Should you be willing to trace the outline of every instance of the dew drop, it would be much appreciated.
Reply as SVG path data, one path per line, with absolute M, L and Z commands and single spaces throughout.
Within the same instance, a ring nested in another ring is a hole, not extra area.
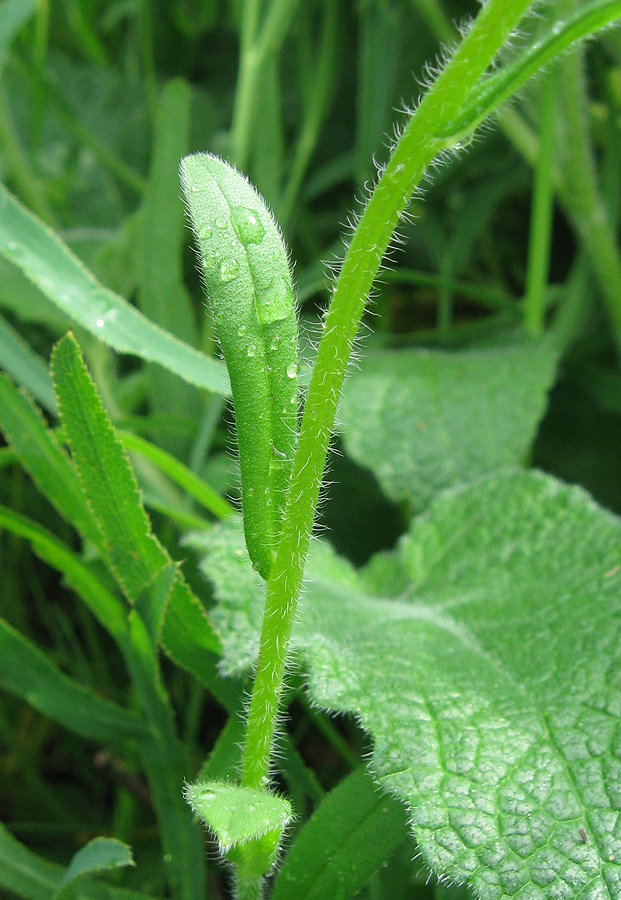
M 292 379 L 296 377 L 298 373 L 298 366 L 294 363 L 290 363 L 287 368 L 287 378 Z
M 258 285 L 256 291 L 258 316 L 261 324 L 265 325 L 285 319 L 291 314 L 294 307 L 294 300 L 292 291 L 290 286 L 282 276 L 276 275 L 265 285 Z
M 14 241 L 10 241 L 9 243 L 8 241 L 8 249 L 12 251 L 14 251 L 17 249 L 17 245 Z
M 226 229 L 227 225 L 227 220 L 221 217 L 217 217 L 219 218 L 216 218 L 215 223 L 216 227 L 222 230 Z
M 247 356 L 250 357 L 254 357 L 255 355 L 256 348 L 254 344 L 250 344 L 247 349 Z
M 244 244 L 258 244 L 262 242 L 265 234 L 265 229 L 262 224 L 258 212 L 252 209 L 243 206 L 233 207 L 232 214 L 235 227 L 241 239 Z
M 222 281 L 226 283 L 233 281 L 239 276 L 239 264 L 235 258 L 231 258 L 231 259 L 222 263 L 220 269 L 220 276 Z
M 97 328 L 103 328 L 105 324 L 104 319 L 102 318 L 98 318 L 95 323 Z
M 206 225 L 199 230 L 199 239 L 204 240 L 208 240 L 212 237 L 213 231 L 210 225 Z
M 243 325 L 240 325 L 237 332 L 239 337 L 241 337 L 246 334 L 247 330 L 247 326 L 242 324 Z

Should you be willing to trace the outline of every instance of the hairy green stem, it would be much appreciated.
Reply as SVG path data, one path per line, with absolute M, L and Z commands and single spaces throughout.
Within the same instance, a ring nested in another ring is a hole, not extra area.
M 545 299 L 548 276 L 552 234 L 552 225 L 555 190 L 553 180 L 555 127 L 555 107 L 558 73 L 557 67 L 549 74 L 543 87 L 540 106 L 540 133 L 539 156 L 535 174 L 531 215 L 524 312 L 524 322 L 526 330 L 533 335 L 539 335 L 544 331 L 545 311 Z
M 250 705 L 242 770 L 242 785 L 255 788 L 267 784 L 273 742 L 286 663 L 288 647 L 339 395 L 352 347 L 371 286 L 399 220 L 431 162 L 444 149 L 452 145 L 452 140 L 437 136 L 458 115 L 463 104 L 530 5 L 530 0 L 488 0 L 449 63 L 420 103 L 396 145 L 354 233 L 333 294 L 306 401 L 281 535 L 268 585 L 257 671 Z

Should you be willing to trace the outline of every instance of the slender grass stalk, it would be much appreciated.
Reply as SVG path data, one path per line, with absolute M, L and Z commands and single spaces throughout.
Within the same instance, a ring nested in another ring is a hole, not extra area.
M 241 171 L 247 168 L 254 117 L 254 112 L 257 108 L 257 97 L 261 87 L 264 68 L 269 58 L 277 52 L 286 34 L 300 0 L 273 0 L 260 26 L 261 10 L 261 0 L 249 0 L 242 7 L 243 15 L 240 40 L 240 60 L 231 131 L 231 152 L 232 160 Z
M 317 143 L 319 132 L 329 101 L 332 86 L 338 15 L 338 4 L 332 3 L 326 6 L 316 69 L 313 79 L 314 89 L 308 103 L 304 119 L 295 148 L 293 161 L 278 217 L 283 226 L 290 219 L 298 197 L 303 178 Z
M 444 125 L 456 118 L 467 97 L 530 6 L 529 0 L 488 0 L 441 75 L 423 98 L 396 145 L 354 233 L 334 291 L 307 396 L 289 491 L 282 533 L 267 590 L 258 664 L 249 711 L 242 769 L 242 786 L 261 787 L 268 782 L 271 752 L 281 693 L 288 649 L 337 404 L 350 353 L 371 286 L 399 220 L 432 160 L 453 142 L 436 137 Z
M 11 64 L 34 90 L 43 94 L 67 129 L 81 145 L 89 149 L 101 165 L 117 178 L 117 180 L 137 194 L 143 193 L 146 183 L 144 177 L 96 138 L 82 122 L 60 91 L 44 73 L 22 63 L 16 55 L 11 58 Z
M 155 123 L 158 107 L 158 88 L 153 45 L 152 0 L 141 0 L 139 10 L 139 34 L 140 52 L 145 91 L 151 121 Z
M 41 68 L 45 65 L 47 54 L 49 35 L 50 7 L 50 0 L 37 0 L 36 16 L 35 21 L 35 31 L 33 47 L 33 60 L 36 66 Z
M 423 18 L 430 30 L 442 44 L 450 44 L 456 38 L 456 30 L 451 20 L 447 15 L 441 3 L 437 0 L 412 0 L 412 4 Z
M 46 196 L 43 185 L 33 171 L 28 157 L 17 133 L 10 108 L 5 94 L 0 86 L 0 148 L 7 168 L 15 182 L 16 187 L 30 208 L 48 223 L 53 225 L 56 220 L 54 214 Z
M 535 172 L 530 228 L 524 309 L 524 322 L 526 330 L 533 335 L 539 335 L 544 331 L 545 309 L 545 297 L 548 279 L 552 234 L 552 225 L 555 189 L 553 179 L 555 128 L 555 110 L 558 76 L 557 67 L 549 74 L 543 86 L 540 107 L 540 140 L 538 162 Z
M 621 253 L 599 189 L 590 139 L 584 82 L 584 58 L 582 49 L 576 49 L 563 61 L 559 92 L 562 113 L 559 125 L 561 132 L 559 144 L 565 148 L 560 164 L 564 184 L 563 199 L 589 256 L 591 264 L 596 274 L 608 312 L 618 350 L 621 355 Z

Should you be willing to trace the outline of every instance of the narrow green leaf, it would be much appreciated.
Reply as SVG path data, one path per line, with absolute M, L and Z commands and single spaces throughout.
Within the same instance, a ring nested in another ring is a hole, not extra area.
M 15 839 L 5 826 L 0 821 L 0 887 L 26 900 L 50 900 L 57 890 L 61 882 L 64 870 L 62 866 L 48 861 L 36 855 Z
M 534 42 L 520 52 L 499 71 L 483 79 L 468 99 L 458 117 L 445 123 L 437 136 L 449 138 L 452 145 L 458 135 L 471 132 L 504 102 L 518 91 L 528 79 L 560 55 L 568 48 L 616 22 L 621 16 L 621 0 L 593 0 L 578 5 L 574 13 L 563 19 L 558 19 L 550 24 L 550 28 Z
M 51 365 L 60 416 L 84 491 L 107 545 L 115 576 L 132 604 L 158 570 L 170 561 L 152 533 L 149 522 L 141 502 L 139 489 L 127 456 L 117 438 L 94 385 L 88 373 L 75 339 L 70 334 L 57 344 L 52 355 Z
M 58 889 L 65 871 L 63 866 L 49 861 L 35 854 L 14 838 L 4 825 L 0 822 L 0 887 L 26 900 L 51 900 Z M 96 878 L 85 876 L 76 885 L 72 884 L 63 891 L 63 897 L 70 897 L 74 900 L 85 898 L 89 900 L 154 900 L 145 894 L 120 887 Z M 78 887 L 79 891 L 74 892 L 73 887 Z
M 56 405 L 53 388 L 47 366 L 43 360 L 5 319 L 0 316 L 0 365 L 16 381 L 28 391 L 52 414 L 56 414 Z
M 131 850 L 127 845 L 116 839 L 102 836 L 91 840 L 73 856 L 63 876 L 58 893 L 62 892 L 65 887 L 75 879 L 86 874 L 128 866 L 135 865 Z
M 162 626 L 162 618 L 171 615 L 175 620 L 190 615 L 199 631 L 199 642 L 209 644 L 210 651 L 217 652 L 219 643 L 200 604 L 192 595 L 179 572 L 166 599 L 161 596 L 161 581 L 153 582 L 154 576 L 173 562 L 152 532 L 148 518 L 143 508 L 137 483 L 126 454 L 116 435 L 85 365 L 75 339 L 69 334 L 55 347 L 52 357 L 52 368 L 59 409 L 76 466 L 93 512 L 105 539 L 111 566 L 128 599 L 133 603 L 146 590 L 153 588 L 151 600 L 153 607 L 149 617 L 154 637 Z
M 46 655 L 0 618 L 0 687 L 30 703 L 35 709 L 58 722 L 66 728 L 92 740 L 113 744 L 129 739 L 144 739 L 147 732 L 142 720 L 133 713 L 108 700 L 99 697 L 59 671 Z
M 0 185 L 0 253 L 20 269 L 44 294 L 74 321 L 119 352 L 132 354 L 150 362 L 156 362 L 193 384 L 210 392 L 227 395 L 230 391 L 224 363 L 210 359 L 162 330 L 119 296 L 101 285 L 54 233 L 15 199 L 4 187 Z
M 350 900 L 408 837 L 408 814 L 403 804 L 379 789 L 364 769 L 358 769 L 327 795 L 295 840 L 276 879 L 271 900 Z
M 117 431 L 118 436 L 126 450 L 138 453 L 146 458 L 210 512 L 222 520 L 234 513 L 233 507 L 214 490 L 193 472 L 169 453 L 155 445 L 135 435 L 125 431 Z
M 125 647 L 128 629 L 126 611 L 121 601 L 107 590 L 101 582 L 73 552 L 61 541 L 38 524 L 6 507 L 0 506 L 0 526 L 28 541 L 39 557 L 62 574 L 70 585 L 86 604 L 93 614 L 110 635 Z
M 203 266 L 204 282 L 232 383 L 241 474 L 244 527 L 251 559 L 264 578 L 268 578 L 276 542 L 281 529 L 296 440 L 298 411 L 297 398 L 298 355 L 297 350 L 297 321 L 291 276 L 282 234 L 261 196 L 235 169 L 216 156 L 197 153 L 182 160 L 181 181 Z
M 0 7 L 0 72 L 5 65 L 10 45 L 21 28 L 35 12 L 36 6 L 36 0 L 5 0 Z
M 345 384 L 340 408 L 344 447 L 357 462 L 373 471 L 387 495 L 397 501 L 408 500 L 418 512 L 441 490 L 523 462 L 535 436 L 556 371 L 557 352 L 550 341 L 543 340 L 448 353 L 422 350 L 385 351 L 369 354 Z
M 64 518 L 74 526 L 82 536 L 89 540 L 104 554 L 102 535 L 84 496 L 75 470 L 52 432 L 48 430 L 40 414 L 29 399 L 19 392 L 6 377 L 0 375 L 0 428 L 15 451 L 22 465 L 38 487 Z
M 383 595 L 381 581 L 358 572 L 317 542 L 308 566 L 308 577 L 293 636 L 295 649 L 308 661 L 310 697 L 321 707 L 353 713 L 375 740 L 372 772 L 381 785 L 410 805 L 412 829 L 426 861 L 436 873 L 470 885 L 482 900 L 566 898 L 619 900 L 621 837 L 617 825 L 619 765 L 617 736 L 621 727 L 621 521 L 600 508 L 584 492 L 537 473 L 516 473 L 487 478 L 465 488 L 446 492 L 416 521 L 396 552 L 384 558 L 385 572 L 392 562 L 402 589 Z M 238 556 L 243 546 L 238 526 L 214 527 L 206 569 L 216 585 L 222 611 L 212 613 L 221 626 L 227 669 L 236 668 L 248 658 L 237 655 L 257 642 L 256 619 L 262 596 L 248 560 Z
M 183 207 L 179 200 L 178 172 L 179 160 L 188 153 L 191 91 L 182 79 L 175 79 L 166 85 L 160 99 L 152 163 L 144 204 L 144 237 L 142 247 L 139 300 L 141 310 L 150 321 L 191 346 L 197 343 L 196 321 L 190 298 L 183 283 L 182 252 L 187 240 Z M 156 366 L 150 366 L 148 372 L 151 408 L 156 414 L 171 415 L 182 409 L 191 417 L 198 418 L 200 398 L 195 388 Z M 165 447 L 179 451 L 185 443 L 166 438 Z

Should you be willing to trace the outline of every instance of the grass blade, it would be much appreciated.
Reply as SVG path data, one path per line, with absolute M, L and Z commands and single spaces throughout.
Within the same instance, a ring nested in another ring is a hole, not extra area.
M 61 672 L 42 651 L 15 630 L 5 621 L 0 618 L 0 686 L 8 692 L 23 699 L 44 715 L 53 719 L 68 729 L 89 739 L 115 745 L 127 739 L 143 740 L 147 733 L 146 727 L 137 715 L 91 692 Z
M 10 45 L 21 28 L 35 12 L 36 0 L 6 0 L 0 8 L 0 70 L 4 67 L 7 58 Z
M 36 855 L 15 839 L 5 826 L 0 821 L 0 886 L 26 900 L 50 900 L 60 885 L 64 871 L 62 866 L 48 861 Z
M 159 569 L 171 561 L 151 532 L 150 524 L 141 502 L 139 489 L 127 456 L 118 440 L 87 370 L 75 339 L 70 335 L 61 340 L 54 349 L 51 364 L 59 411 L 79 477 L 90 506 L 109 549 L 111 564 L 118 582 L 132 604 Z
M 219 519 L 223 519 L 231 515 L 235 512 L 232 506 L 207 484 L 194 473 L 170 454 L 144 439 L 125 431 L 116 431 L 126 451 L 135 452 L 147 459 L 211 513 Z
M 332 900 L 348 900 L 362 888 L 374 872 L 379 869 L 408 837 L 408 814 L 403 804 L 379 790 L 364 769 L 357 769 L 325 798 L 297 838 L 275 882 L 272 900 L 322 900 L 328 896 Z
M 40 525 L 10 509 L 0 505 L 0 527 L 28 541 L 34 551 L 41 559 L 61 573 L 71 587 L 79 595 L 102 626 L 116 641 L 125 647 L 128 632 L 126 611 L 121 601 L 107 590 L 101 582 L 73 552 L 66 545 Z
M 0 364 L 18 383 L 24 387 L 52 414 L 56 414 L 56 404 L 52 384 L 46 364 L 41 358 L 20 335 L 4 318 L 0 316 Z
M 230 389 L 224 363 L 209 358 L 159 328 L 118 295 L 102 286 L 59 238 L 0 185 L 0 253 L 20 268 L 29 279 L 57 306 L 79 324 L 118 352 L 132 354 L 150 362 L 156 362 L 191 383 L 210 392 L 227 395 Z
M 197 344 L 197 328 L 191 301 L 183 283 L 182 251 L 187 238 L 183 208 L 179 200 L 178 172 L 179 160 L 188 153 L 191 91 L 182 79 L 175 79 L 167 85 L 161 97 L 151 170 L 144 206 L 144 237 L 141 264 L 140 308 L 148 319 L 190 345 Z M 155 414 L 174 415 L 182 408 L 191 418 L 198 419 L 200 399 L 197 390 L 157 366 L 148 366 L 151 408 Z M 167 449 L 183 452 L 185 442 L 168 439 L 165 443 Z
M 160 582 L 153 581 L 157 574 L 172 564 L 172 559 L 153 534 L 141 500 L 137 483 L 126 453 L 118 439 L 84 363 L 78 345 L 71 334 L 57 343 L 52 356 L 52 370 L 61 417 L 81 481 L 109 552 L 110 563 L 118 582 L 130 602 L 134 603 L 145 590 L 150 594 L 151 606 L 148 619 L 153 624 L 152 639 L 156 639 L 168 612 L 183 617 L 188 615 L 201 621 L 201 635 L 214 653 L 219 651 L 219 642 L 200 605 L 178 573 L 167 595 L 162 595 Z
M 22 465 L 42 492 L 65 519 L 75 527 L 82 536 L 92 542 L 105 557 L 102 535 L 83 494 L 76 472 L 54 435 L 47 428 L 43 419 L 30 400 L 17 390 L 7 377 L 0 377 L 0 428 L 16 453 Z

